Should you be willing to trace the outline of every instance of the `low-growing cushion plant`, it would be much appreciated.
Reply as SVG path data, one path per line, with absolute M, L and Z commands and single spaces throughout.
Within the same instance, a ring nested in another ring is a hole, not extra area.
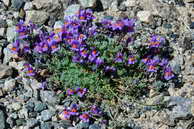
M 168 46 L 164 38 L 158 35 L 151 35 L 146 42 L 137 46 L 133 45 L 133 35 L 135 32 L 135 20 L 133 19 L 125 18 L 117 20 L 112 20 L 105 18 L 101 21 L 96 21 L 92 11 L 89 9 L 85 10 L 81 10 L 74 16 L 64 18 L 61 25 L 54 28 L 53 31 L 49 32 L 43 27 L 39 27 L 33 23 L 25 24 L 22 20 L 16 25 L 17 37 L 12 45 L 11 51 L 17 54 L 21 58 L 23 58 L 30 63 L 24 65 L 24 71 L 27 76 L 34 77 L 41 81 L 48 80 L 51 84 L 63 89 L 78 87 L 88 88 L 91 94 L 95 95 L 96 94 L 101 95 L 105 98 L 112 99 L 120 93 L 128 94 L 135 97 L 139 97 L 143 93 L 147 91 L 149 86 L 157 81 L 166 82 L 173 79 L 175 76 L 168 62 L 170 58 L 170 54 L 166 49 Z M 50 76 L 45 77 L 41 74 L 44 69 L 49 70 Z

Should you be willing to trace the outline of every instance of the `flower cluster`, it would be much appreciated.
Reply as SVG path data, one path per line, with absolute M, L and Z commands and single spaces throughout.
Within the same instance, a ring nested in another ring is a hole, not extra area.
M 26 76 L 35 76 L 36 74 L 35 70 L 33 69 L 32 65 L 28 64 L 30 63 L 26 63 L 23 65 L 24 67 L 23 71 L 26 73 Z
M 82 108 L 77 105 L 78 104 L 73 104 L 70 108 L 66 108 L 61 112 L 59 114 L 59 118 L 63 120 L 70 120 L 74 118 L 74 117 L 78 118 L 84 122 L 88 122 L 93 118 L 91 117 L 96 117 L 96 116 L 100 117 L 103 114 L 101 109 L 95 105 L 91 106 L 87 111 L 83 111 L 82 113 Z
M 102 111 L 98 106 L 94 105 L 93 105 L 89 107 L 80 107 L 80 106 L 76 104 L 72 104 L 70 107 L 66 108 L 61 112 L 59 114 L 60 119 L 65 120 L 70 120 L 76 117 L 77 118 L 78 118 L 84 122 L 89 122 L 92 117 L 97 117 L 95 116 L 99 117 L 102 116 L 103 112 Z M 76 90 L 72 89 L 67 89 L 67 95 L 73 95 L 77 94 L 79 97 L 83 97 L 87 92 L 87 89 L 85 88 L 77 88 Z M 85 110 L 86 109 L 88 110 Z
M 76 96 L 82 97 L 88 92 L 87 88 L 79 88 L 75 89 L 67 89 L 67 94 L 68 96 L 73 95 L 78 95 Z
M 33 58 L 39 58 L 43 55 L 47 55 L 51 57 L 57 53 L 61 48 L 65 48 L 70 54 L 68 58 L 72 60 L 72 62 L 76 63 L 83 67 L 88 69 L 93 72 L 98 72 L 100 76 L 118 77 L 118 73 L 124 75 L 130 75 L 136 72 L 138 72 L 134 70 L 140 69 L 139 71 L 142 71 L 147 74 L 163 74 L 162 79 L 167 80 L 174 78 L 173 72 L 168 63 L 168 59 L 160 55 L 162 48 L 165 43 L 165 39 L 157 35 L 153 35 L 148 42 L 146 48 L 143 55 L 140 47 L 138 51 L 131 51 L 124 45 L 119 41 L 123 41 L 122 37 L 132 35 L 135 30 L 135 19 L 124 18 L 119 20 L 112 20 L 104 18 L 103 20 L 98 22 L 94 22 L 95 18 L 91 9 L 87 9 L 85 10 L 81 10 L 74 16 L 69 17 L 65 17 L 61 25 L 54 27 L 53 31 L 49 32 L 45 31 L 44 29 L 40 29 L 35 25 L 31 23 L 27 25 L 21 20 L 16 26 L 16 30 L 18 35 L 10 50 L 14 53 L 18 54 L 20 57 L 25 55 L 29 55 Z M 77 90 L 69 89 L 67 92 L 68 95 L 73 95 L 77 94 L 79 97 L 83 97 L 88 90 L 79 88 Z M 27 65 L 24 71 L 25 71 L 27 76 L 34 76 L 35 74 L 33 67 L 32 67 L 37 59 L 33 59 L 30 61 L 32 65 Z M 146 68 L 144 70 L 138 65 L 143 63 Z M 124 41 L 127 42 L 132 41 L 130 36 Z M 120 72 L 121 71 L 126 71 L 125 73 Z M 133 71 L 130 73 L 126 73 L 126 72 Z M 122 40 L 120 40 L 119 35 Z
M 116 20 L 118 21 L 113 21 L 109 19 L 102 19 L 101 23 L 103 28 L 109 29 L 111 31 L 119 33 L 127 33 L 134 32 L 134 26 L 135 20 L 133 19 L 124 18 L 126 19 Z
M 155 35 L 153 36 L 152 36 L 148 43 L 148 47 L 149 47 L 147 55 L 142 59 L 142 61 L 146 66 L 147 68 L 145 69 L 149 72 L 154 72 L 154 73 L 158 72 L 159 69 L 162 69 L 164 74 L 164 78 L 165 80 L 169 80 L 173 78 L 174 76 L 174 75 L 170 66 L 169 65 L 168 59 L 161 57 L 161 56 L 159 57 L 158 51 L 160 51 L 160 47 L 164 47 L 163 46 L 165 42 L 165 39 L 159 36 Z

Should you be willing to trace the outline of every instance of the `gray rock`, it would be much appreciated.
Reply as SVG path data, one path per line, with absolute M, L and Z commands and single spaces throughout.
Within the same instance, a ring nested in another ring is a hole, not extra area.
M 149 105 L 153 105 L 160 104 L 163 102 L 164 95 L 162 94 L 159 95 L 152 98 L 148 99 L 146 103 Z
M 11 43 L 12 42 L 13 42 L 16 37 L 16 33 L 17 35 L 15 26 L 11 26 L 13 27 L 9 27 L 8 26 L 6 35 L 7 37 L 7 41 Z
M 183 1 L 189 3 L 194 2 L 194 0 L 185 0 Z
M 42 123 L 40 127 L 42 128 L 40 129 L 52 129 L 52 127 L 53 127 L 51 122 L 45 122 L 47 123 Z
M 14 119 L 17 119 L 18 118 L 18 114 L 15 112 L 13 113 L 12 113 L 8 116 Z
M 0 89 L 0 97 L 4 96 L 4 93 L 2 89 Z
M 64 128 L 65 129 L 69 127 L 72 127 L 71 121 L 67 120 L 63 120 L 59 121 L 59 123 L 54 123 L 53 121 L 54 128 L 58 128 L 56 129 L 60 128 L 58 129 L 62 128 L 63 129 Z
M 13 128 L 15 125 L 15 120 L 13 118 L 9 117 L 6 119 L 7 124 L 8 123 L 11 128 Z
M 81 122 L 80 122 L 75 126 L 79 129 L 84 129 L 89 127 L 89 123 Z
M 66 129 L 78 129 L 75 127 L 69 127 Z
M 172 69 L 173 72 L 177 74 L 180 74 L 181 72 L 181 65 L 183 65 L 184 61 L 183 56 L 179 55 L 178 55 L 174 57 L 173 60 L 170 61 L 170 65 Z
M 30 93 L 26 94 L 26 95 L 30 97 L 32 97 L 33 93 L 32 92 L 33 90 L 31 86 L 31 80 L 27 78 L 22 78 L 22 81 L 24 85 L 24 89 L 25 89 Z
M 93 124 L 89 126 L 89 129 L 101 129 L 101 126 L 97 124 Z
M 0 38 L 1 36 L 4 37 L 6 32 L 6 28 L 0 28 Z
M 39 10 L 44 10 L 49 12 L 56 11 L 56 9 L 57 9 L 61 8 L 61 4 L 59 0 L 33 0 L 32 4 Z
M 41 83 L 34 79 L 31 79 L 30 82 L 32 84 L 30 84 L 33 90 L 35 91 L 40 88 L 41 84 Z
M 194 116 L 194 101 L 193 100 L 192 103 L 191 108 L 192 115 Z M 193 99 L 191 99 L 194 100 L 194 99 L 193 97 Z
M 170 117 L 170 111 L 168 110 L 163 110 L 155 114 L 152 118 L 152 120 L 154 120 L 156 122 L 160 123 L 164 123 L 166 125 L 171 126 L 175 126 L 176 125 L 174 119 Z
M 54 113 L 49 110 L 45 110 L 41 112 L 41 120 L 46 121 L 51 120 L 51 119 L 54 114 Z
M 140 11 L 137 13 L 137 17 L 138 17 L 140 21 L 147 23 L 149 23 L 153 20 L 153 16 L 151 12 L 149 11 Z
M 156 15 L 160 15 L 159 12 L 158 8 L 159 9 L 162 5 L 159 1 L 160 0 L 146 0 L 144 1 L 140 1 L 140 5 L 144 8 L 143 9 L 147 11 L 151 11 L 152 13 L 152 14 Z
M 25 2 L 24 0 L 12 0 L 11 3 L 12 3 L 12 7 L 17 10 L 21 9 L 21 8 L 24 6 Z
M 121 11 L 126 11 L 127 9 L 127 8 L 124 3 L 124 2 L 120 4 L 117 8 Z
M 37 11 L 34 10 L 30 11 L 26 11 L 26 23 L 29 23 L 31 21 L 36 24 L 43 24 L 47 21 L 49 17 L 49 13 L 42 11 Z
M 18 116 L 19 114 L 19 118 L 26 118 L 27 120 L 28 116 L 28 110 L 25 108 L 23 108 L 19 111 Z
M 177 95 L 178 96 L 179 96 L 187 98 L 192 98 L 190 97 L 194 96 L 194 86 L 188 83 L 185 83 L 183 87 L 182 86 L 179 90 L 178 89 L 176 93 Z
M 166 97 L 165 96 L 164 101 L 168 103 L 167 106 L 169 107 L 173 107 L 172 111 L 169 113 L 169 117 L 170 116 L 174 119 L 187 119 L 191 117 L 192 115 L 191 109 L 192 101 L 192 100 L 188 98 L 184 98 L 179 96 L 174 97 L 176 96 L 172 96 L 170 97 Z
M 80 9 L 80 5 L 76 4 L 72 4 L 74 5 L 70 5 L 64 12 L 64 17 L 67 17 L 75 15 Z
M 36 105 L 35 106 L 34 111 L 39 112 L 43 111 L 43 110 L 47 109 L 47 105 L 45 103 L 38 102 L 34 104 Z
M 136 2 L 138 1 L 135 0 L 127 0 L 123 2 L 126 7 L 135 7 L 136 6 Z
M 127 126 L 128 127 L 134 129 L 142 129 L 138 127 L 134 121 L 130 120 L 129 119 Z
M 9 92 L 13 91 L 16 87 L 16 80 L 15 79 L 12 79 L 5 81 L 3 89 L 3 91 L 8 92 Z
M 0 125 L 1 129 L 5 129 L 5 113 L 4 115 L 3 111 L 0 110 Z
M 28 101 L 25 106 L 25 107 L 28 111 L 29 112 L 33 112 L 34 110 L 34 106 L 35 108 L 34 102 L 30 101 Z
M 10 0 L 3 0 L 3 2 L 6 6 L 10 6 L 11 3 Z
M 1 79 L 11 76 L 13 72 L 12 68 L 6 65 L 1 64 L 0 67 L 0 79 Z
M 28 114 L 29 118 L 36 118 L 38 114 L 36 113 L 38 112 L 29 112 L 29 116 Z
M 39 124 L 39 121 L 33 118 L 31 119 L 27 119 L 27 127 L 29 128 L 33 128 Z
M 58 102 L 57 98 L 54 92 L 52 91 L 48 91 L 44 90 L 46 91 L 40 91 L 41 99 L 43 102 L 53 105 L 56 105 Z
M 32 2 L 36 9 L 46 12 L 49 14 L 49 19 L 48 24 L 49 26 L 53 26 L 54 22 L 59 19 L 62 19 L 63 17 L 63 2 L 62 4 L 61 0 L 40 0 L 42 1 L 38 0 L 36 0 L 32 1 Z
M 110 6 L 113 2 L 115 0 L 101 0 L 102 6 L 103 4 L 103 9 L 105 10 L 110 8 Z
M 25 119 L 17 119 L 16 121 L 16 125 L 19 126 L 23 125 L 27 122 L 26 121 Z
M 96 0 L 79 0 L 79 4 L 80 3 L 82 7 L 86 8 L 93 7 L 96 5 Z
M 31 2 L 27 2 L 24 7 L 25 12 L 26 11 L 34 9 L 33 8 L 33 3 Z
M 6 20 L 2 19 L 0 19 L 0 28 L 6 28 L 8 26 Z
M 12 44 L 10 44 L 5 48 L 3 50 L 4 57 L 3 60 L 3 64 L 8 64 L 12 58 L 17 58 L 18 56 L 10 51 L 11 47 L 12 49 Z
M 10 109 L 11 108 L 16 111 L 20 110 L 22 107 L 21 103 L 17 102 L 13 103 L 10 105 Z

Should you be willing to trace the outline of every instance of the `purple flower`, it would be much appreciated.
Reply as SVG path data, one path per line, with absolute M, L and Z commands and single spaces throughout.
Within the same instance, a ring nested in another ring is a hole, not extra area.
M 55 34 L 54 36 L 53 34 L 52 40 L 57 43 L 62 41 L 62 39 L 61 35 L 57 34 Z
M 87 19 L 88 20 L 92 20 L 96 18 L 95 16 L 94 18 L 93 11 L 90 9 L 86 9 L 86 13 L 85 11 Z
M 164 79 L 169 80 L 175 77 L 174 76 L 174 75 L 172 71 L 171 67 L 166 67 L 164 71 Z
M 157 67 L 154 65 L 152 64 L 147 66 L 147 71 L 150 72 L 157 72 Z
M 83 58 L 82 60 L 80 56 L 73 56 L 72 61 L 75 63 L 83 63 L 84 62 Z
M 88 34 L 90 36 L 88 37 L 93 36 L 97 34 L 97 30 L 96 32 L 97 27 L 95 26 L 90 27 L 88 30 Z
M 69 112 L 70 115 L 79 115 L 78 109 L 78 105 L 77 104 L 73 104 Z
M 60 51 L 60 48 L 58 44 L 56 43 L 52 43 L 50 47 L 51 47 L 51 53 L 54 53 L 58 51 L 59 49 Z
M 59 116 L 62 120 L 66 120 L 70 119 L 71 115 L 69 111 L 70 110 L 64 109 L 60 114 L 59 112 Z
M 148 46 L 151 48 L 157 48 L 161 46 L 163 43 L 164 45 L 165 39 L 156 35 L 153 35 L 149 41 Z
M 14 53 L 18 53 L 20 48 L 20 44 L 19 40 L 14 40 L 16 41 L 12 44 L 12 48 L 10 50 Z
M 43 53 L 42 48 L 40 45 L 41 44 L 37 44 L 34 48 L 35 51 L 39 53 Z
M 83 48 L 81 48 L 80 52 L 79 52 L 82 57 L 85 58 L 89 55 L 88 54 L 87 49 Z
M 143 63 L 148 64 L 149 61 L 150 63 L 150 57 L 146 57 L 141 60 Z
M 89 55 L 88 59 L 89 59 L 90 62 L 94 62 L 96 58 L 96 56 Z
M 71 21 L 70 25 L 71 29 L 74 29 L 75 30 L 79 28 L 80 26 L 80 22 L 75 20 Z
M 132 56 L 129 56 L 128 60 L 128 64 L 135 64 L 137 61 L 134 56 L 130 55 Z
M 157 57 L 152 59 L 151 60 L 150 58 L 146 64 L 149 65 L 158 65 L 160 61 Z
M 83 97 L 87 92 L 88 91 L 87 88 L 78 88 L 77 87 L 76 92 L 79 97 Z
M 103 64 L 104 62 L 104 60 L 99 57 L 97 57 L 97 59 L 95 61 L 96 65 L 99 66 Z
M 92 49 L 91 55 L 96 57 L 97 55 L 98 57 L 99 53 L 98 51 L 94 49 L 93 51 Z
M 24 25 L 24 21 L 22 20 L 20 20 L 18 24 L 16 26 L 16 32 L 20 32 Z
M 26 53 L 30 53 L 31 51 L 30 52 L 30 48 L 29 44 L 26 43 L 28 42 L 26 42 L 22 44 L 22 52 Z
M 75 51 L 79 51 L 79 48 L 80 42 L 76 40 L 73 40 L 71 43 L 71 50 Z
M 87 38 L 86 35 L 82 34 L 79 34 L 78 36 L 78 40 L 81 42 L 85 40 Z
M 24 68 L 25 69 L 26 69 L 31 66 L 29 63 L 25 63 L 23 64 Z
M 101 115 L 102 113 L 101 109 L 95 105 L 93 105 L 90 110 L 90 112 L 94 115 Z
M 108 19 L 102 19 L 101 24 L 102 24 L 104 28 L 111 28 L 112 26 L 112 20 Z
M 79 21 L 84 22 L 85 22 L 95 19 L 95 16 L 94 18 L 93 13 L 91 9 L 87 9 L 85 10 L 80 10 L 78 15 Z
M 119 63 L 123 62 L 123 54 L 120 52 L 118 52 L 116 56 L 115 62 Z
M 116 68 L 112 66 L 106 66 L 105 68 L 105 72 L 115 72 L 116 70 Z
M 89 122 L 90 116 L 88 112 L 85 112 L 78 117 L 84 122 Z
M 35 76 L 35 73 L 33 68 L 32 67 L 28 67 L 26 70 L 26 75 L 29 76 Z
M 94 49 L 94 50 L 91 51 L 91 53 L 88 58 L 91 62 L 95 61 L 95 60 L 99 54 L 99 52 L 98 51 Z
M 67 95 L 74 95 L 76 92 L 74 89 L 67 89 Z
M 29 37 L 28 36 L 27 32 L 23 31 L 18 33 L 19 35 L 19 37 L 17 38 L 22 39 Z
M 42 52 L 47 52 L 49 49 L 49 47 L 47 43 L 45 42 L 44 41 L 42 48 Z
M 113 23 L 111 27 L 112 27 L 112 30 L 122 30 L 124 26 L 124 23 L 120 20 L 118 21 L 117 21 L 114 23 Z
M 159 65 L 163 67 L 167 65 L 168 63 L 168 59 L 162 59 L 159 64 Z
M 122 21 L 125 26 L 124 25 L 124 30 L 128 32 L 134 32 L 135 20 L 136 19 L 126 19 L 128 18 L 122 20 Z
M 79 14 L 78 15 L 79 21 L 83 22 L 87 22 L 87 17 L 85 13 L 85 10 L 80 10 Z

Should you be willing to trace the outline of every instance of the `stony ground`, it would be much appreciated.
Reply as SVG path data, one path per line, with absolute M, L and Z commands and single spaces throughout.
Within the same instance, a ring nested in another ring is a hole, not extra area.
M 140 104 L 126 99 L 122 99 L 119 105 L 109 109 L 113 114 L 110 124 L 117 125 L 117 128 L 130 129 L 194 129 L 194 0 L 0 0 L 0 55 L 1 59 L 0 70 L 0 129 L 67 129 L 79 129 L 83 128 L 96 129 L 107 128 L 111 129 L 111 127 L 103 127 L 95 124 L 89 126 L 80 124 L 76 125 L 72 125 L 67 121 L 58 120 L 55 113 L 61 109 L 57 95 L 57 93 L 51 90 L 40 90 L 37 88 L 40 84 L 37 80 L 24 78 L 23 76 L 16 76 L 21 73 L 22 65 L 26 62 L 12 60 L 13 55 L 8 49 L 15 36 L 15 29 L 14 25 L 18 18 L 25 18 L 26 22 L 31 21 L 37 24 L 43 25 L 49 29 L 59 20 L 66 16 L 71 15 L 81 8 L 92 8 L 96 10 L 95 14 L 99 19 L 105 16 L 112 16 L 116 17 L 129 16 L 137 19 L 136 28 L 139 33 L 139 39 L 134 42 L 139 43 L 150 33 L 157 33 L 166 37 L 173 49 L 174 59 L 170 62 L 174 72 L 179 74 L 179 77 L 183 83 L 176 87 L 173 85 L 169 85 L 168 91 L 160 92 L 152 90 L 150 91 L 149 98 L 144 98 Z M 165 103 L 165 108 L 161 108 L 157 110 L 147 105 L 162 104 Z M 119 109 L 123 112 L 118 113 Z

